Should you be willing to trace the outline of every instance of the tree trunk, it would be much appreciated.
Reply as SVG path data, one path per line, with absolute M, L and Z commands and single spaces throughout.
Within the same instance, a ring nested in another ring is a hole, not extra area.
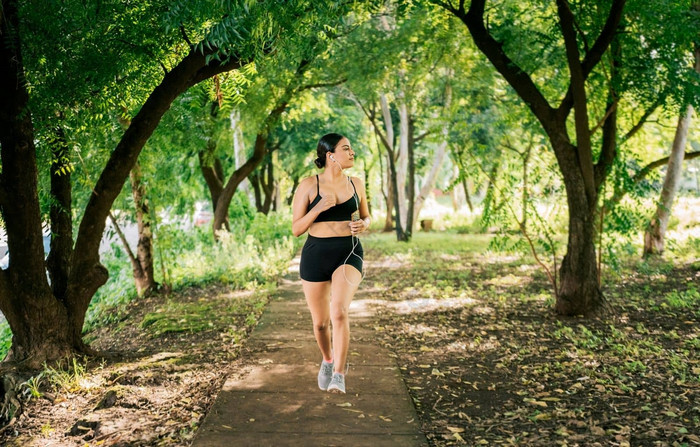
M 291 189 L 290 194 L 287 196 L 286 201 L 287 206 L 291 206 L 293 201 L 293 198 L 295 194 L 299 184 L 300 180 L 298 176 L 296 176 L 292 178 L 293 183 Z
M 407 104 L 403 98 L 398 105 L 400 122 L 399 145 L 397 152 L 395 167 L 396 173 L 396 186 L 397 190 L 396 201 L 394 205 L 396 210 L 396 219 L 401 221 L 401 227 L 406 229 L 406 231 L 411 231 L 407 224 L 407 210 L 408 206 L 407 201 L 407 175 L 409 160 L 409 140 L 410 142 L 409 129 L 410 114 Z
M 414 208 L 415 210 L 413 214 L 415 223 L 417 221 L 425 201 L 434 187 L 446 152 L 448 142 L 447 141 L 447 131 L 446 127 L 443 131 L 443 135 L 446 140 L 440 143 L 434 155 L 430 171 L 426 177 L 418 195 L 415 201 Z
M 213 222 L 213 228 L 215 239 L 217 231 L 228 228 L 228 211 L 232 198 L 240 183 L 248 177 L 263 160 L 267 150 L 267 145 L 270 131 L 279 119 L 296 93 L 301 89 L 300 84 L 305 72 L 310 68 L 309 60 L 302 60 L 299 64 L 293 79 L 287 86 L 284 92 L 268 115 L 265 119 L 256 137 L 252 156 L 231 175 L 216 204 Z
M 264 193 L 265 193 L 265 200 L 263 204 L 263 208 L 262 212 L 266 215 L 269 214 L 275 195 L 274 169 L 273 166 L 272 154 L 270 154 L 268 158 L 267 166 L 261 170 L 261 181 Z
M 0 24 L 0 150 L 2 169 L 0 173 L 0 197 L 2 216 L 5 224 L 10 261 L 9 267 L 0 273 L 0 308 L 13 332 L 12 345 L 5 360 L 24 361 L 23 365 L 29 368 L 39 368 L 45 360 L 53 361 L 83 347 L 82 339 L 72 331 L 69 313 L 64 299 L 59 300 L 53 294 L 46 276 L 41 221 L 37 185 L 38 176 L 34 132 L 31 114 L 28 110 L 29 97 L 26 87 L 19 34 L 19 21 L 16 1 L 3 0 Z M 62 180 L 55 179 L 62 185 L 57 185 L 59 196 L 62 200 L 66 191 Z
M 449 122 L 445 122 L 442 129 L 442 140 L 438 146 L 433 158 L 431 168 L 421 188 L 414 205 L 413 221 L 417 223 L 424 202 L 434 187 L 443 160 L 447 150 L 449 130 Z M 452 102 L 452 89 L 449 79 L 445 86 L 444 106 L 445 110 L 449 110 Z M 449 76 L 453 75 L 451 70 Z
M 386 174 L 387 182 L 386 217 L 384 229 L 385 232 L 390 232 L 395 229 L 393 213 L 398 209 L 396 205 L 395 194 L 395 183 L 392 179 L 392 169 L 394 153 L 394 137 L 393 122 L 386 95 L 382 94 L 380 98 L 380 103 L 382 111 L 382 116 L 384 123 L 385 135 L 382 142 L 387 150 L 387 156 L 391 159 L 387 164 Z M 375 131 L 379 136 L 379 129 L 375 124 Z
M 240 114 L 239 110 L 232 110 L 230 114 L 230 125 L 232 132 L 232 139 L 234 152 L 235 168 L 237 170 L 245 163 L 246 159 L 245 148 L 244 144 Z M 238 188 L 245 192 L 247 196 L 250 192 L 250 184 L 247 178 L 242 180 Z M 223 183 L 223 175 L 221 178 Z
M 56 131 L 55 139 L 51 144 L 52 156 L 53 156 L 50 175 L 51 179 L 51 195 L 53 199 L 50 208 L 51 234 L 50 253 L 47 259 L 47 268 L 51 282 L 51 286 L 54 296 L 61 300 L 65 299 L 65 295 L 68 282 L 70 263 L 73 247 L 73 237 L 71 207 L 72 190 L 71 185 L 71 177 L 72 167 L 70 161 L 70 153 L 66 137 L 63 129 L 59 127 Z
M 394 230 L 394 219 L 393 215 L 394 209 L 394 184 L 391 179 L 391 174 L 390 163 L 388 161 L 385 172 L 381 174 L 386 177 L 386 195 L 385 199 L 386 211 L 386 215 L 385 222 L 383 230 L 385 232 L 390 232 Z M 388 157 L 392 157 L 389 154 Z
M 138 239 L 136 256 L 134 255 L 125 236 L 121 230 L 114 216 L 110 213 L 110 217 L 129 257 L 132 267 L 132 274 L 139 296 L 146 296 L 159 288 L 159 284 L 154 279 L 153 241 L 151 227 L 151 223 L 146 196 L 145 186 L 142 181 L 142 173 L 138 159 L 129 174 L 137 224 Z M 131 125 L 131 119 L 125 118 L 128 112 L 125 108 L 119 120 L 124 131 Z
M 574 156 L 569 155 L 568 159 L 562 167 L 567 194 L 569 225 L 567 251 L 562 261 L 560 272 L 560 284 L 555 305 L 555 311 L 562 315 L 585 315 L 599 308 L 603 302 L 603 297 L 598 280 L 597 262 L 595 247 L 595 221 L 594 216 L 590 211 L 590 206 L 585 191 L 585 186 L 579 169 L 573 160 Z
M 567 90 L 557 108 L 552 107 L 527 72 L 505 54 L 503 43 L 496 40 L 491 34 L 485 22 L 485 0 L 472 0 L 466 12 L 462 1 L 457 7 L 447 2 L 438 2 L 441 6 L 456 16 L 466 25 L 476 44 L 534 114 L 547 134 L 556 156 L 566 187 L 569 210 L 569 233 L 567 251 L 560 270 L 561 283 L 558 287 L 555 309 L 559 314 L 572 315 L 586 313 L 594 310 L 604 302 L 599 286 L 594 241 L 594 219 L 597 203 L 597 192 L 608 172 L 610 160 L 614 159 L 616 146 L 610 136 L 615 132 L 604 133 L 602 146 L 597 165 L 593 163 L 585 81 L 599 62 L 615 37 L 623 15 L 625 0 L 613 0 L 603 26 L 590 47 L 585 45 L 586 54 L 581 58 L 580 49 L 576 20 L 566 0 L 557 0 L 556 5 L 570 76 Z M 574 127 L 576 134 L 576 146 L 571 144 L 567 126 L 568 117 L 574 109 Z
M 465 199 L 467 204 L 470 211 L 471 212 L 473 212 L 473 206 L 470 195 L 468 187 L 467 179 L 463 179 L 461 183 L 462 183 L 463 188 L 465 195 Z
M 146 197 L 145 187 L 142 181 L 142 175 L 140 165 L 137 161 L 130 173 L 132 194 L 136 210 L 138 233 L 139 237 L 138 241 L 136 257 L 138 264 L 133 270 L 135 282 L 139 296 L 145 296 L 159 289 L 159 284 L 155 281 L 154 274 L 153 242 L 151 225 L 152 221 L 149 211 L 148 201 Z
M 390 180 L 392 187 L 392 196 L 393 202 L 398 203 L 397 172 L 395 163 L 392 156 L 388 157 L 389 162 Z M 394 224 L 397 237 L 397 241 L 407 242 L 408 240 L 404 231 L 400 218 L 399 213 L 399 209 L 396 209 L 395 213 L 395 217 Z
M 411 240 L 414 224 L 414 218 L 415 186 L 415 161 L 414 152 L 415 144 L 414 133 L 415 129 L 414 122 L 411 116 L 409 114 L 408 121 L 408 129 L 407 172 L 408 176 L 406 217 L 405 240 L 407 242 Z
M 229 230 L 228 219 L 228 212 L 231 201 L 238 186 L 263 160 L 266 151 L 267 135 L 267 130 L 263 133 L 259 133 L 256 138 L 253 155 L 238 169 L 231 175 L 220 195 L 215 208 L 213 223 L 213 228 L 216 238 L 216 232 L 222 230 Z
M 260 175 L 258 172 L 254 172 L 249 175 L 248 179 L 251 186 L 252 186 L 255 204 L 256 210 L 262 213 L 262 202 L 263 204 L 262 193 Z
M 679 118 L 669 160 L 661 194 L 656 211 L 647 228 L 644 235 L 644 256 L 662 255 L 664 249 L 666 232 L 671 214 L 673 202 L 679 186 L 679 182 L 682 172 L 682 164 L 685 153 L 684 151 L 687 140 L 688 130 L 692 121 L 693 107 L 689 104 L 684 113 Z
M 207 142 L 207 146 L 206 150 L 198 152 L 198 156 L 200 168 L 202 174 L 208 187 L 212 204 L 212 210 L 215 211 L 218 199 L 223 189 L 223 177 L 224 179 L 223 167 L 220 160 L 215 155 L 216 143 L 212 137 Z
M 22 61 L 20 35 L 22 31 L 18 15 L 16 0 L 2 0 L 0 28 L 0 139 L 2 166 L 0 177 L 0 203 L 8 239 L 10 266 L 0 273 L 0 309 L 7 319 L 13 333 L 13 341 L 7 359 L 23 362 L 23 366 L 33 368 L 75 352 L 87 352 L 82 339 L 82 329 L 88 305 L 97 289 L 107 281 L 107 269 L 99 262 L 99 247 L 109 212 L 144 145 L 176 97 L 193 85 L 216 74 L 241 67 L 242 61 L 233 56 L 223 63 L 213 60 L 207 64 L 207 55 L 216 49 L 200 52 L 193 50 L 168 73 L 150 95 L 113 151 L 94 188 L 84 212 L 67 272 L 68 278 L 63 296 L 54 296 L 46 276 L 37 184 L 38 176 L 34 143 L 35 138 Z
M 273 166 L 271 155 L 269 152 L 259 170 L 251 174 L 249 178 L 254 191 L 256 210 L 261 213 L 267 215 L 269 214 L 274 197 L 275 189 Z
M 364 161 L 363 163 L 364 181 L 365 185 L 366 197 L 368 208 L 369 214 L 372 215 L 372 207 L 373 197 L 370 192 L 371 191 L 370 184 L 370 180 L 369 182 L 371 172 L 370 171 L 370 165 Z
M 692 105 L 688 105 L 684 115 L 680 116 L 676 130 L 662 190 L 655 214 L 645 232 L 644 241 L 644 256 L 659 255 L 663 253 L 665 244 L 665 236 L 675 195 L 678 189 L 682 170 L 682 163 L 684 158 L 688 132 L 692 119 L 693 109 Z M 696 41 L 694 51 L 695 71 L 700 74 L 700 42 Z M 700 1 L 694 1 L 693 8 L 695 13 L 700 12 Z

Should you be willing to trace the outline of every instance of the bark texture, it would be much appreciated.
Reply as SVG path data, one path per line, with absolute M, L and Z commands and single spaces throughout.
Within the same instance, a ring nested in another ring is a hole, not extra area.
M 17 1 L 3 0 L 0 25 L 0 137 L 2 168 L 0 175 L 0 187 L 2 191 L 2 213 L 7 234 L 10 257 L 9 267 L 0 273 L 0 309 L 7 320 L 13 333 L 12 346 L 6 359 L 21 362 L 29 368 L 39 367 L 45 358 L 59 358 L 83 347 L 81 338 L 69 330 L 71 319 L 64 299 L 60 300 L 54 296 L 46 276 L 37 183 L 38 175 L 34 142 L 34 128 L 28 106 L 29 97 L 25 85 L 19 28 Z
M 269 213 L 272 205 L 275 192 L 275 185 L 273 164 L 271 154 L 268 154 L 263 165 L 260 167 L 259 171 L 252 173 L 250 177 L 251 185 L 253 187 L 257 211 L 266 215 Z
M 149 208 L 149 204 L 147 199 L 145 186 L 143 182 L 140 164 L 137 162 L 131 170 L 130 175 L 132 194 L 136 211 L 138 233 L 139 237 L 137 245 L 136 262 L 133 266 L 133 274 L 137 291 L 140 296 L 145 296 L 158 290 L 159 284 L 155 281 L 154 272 L 154 257 L 152 227 L 152 217 Z
M 664 252 L 665 244 L 665 237 L 676 193 L 677 193 L 682 172 L 682 166 L 684 158 L 688 132 L 692 119 L 693 107 L 689 104 L 684 112 L 679 118 L 675 134 L 659 201 L 655 212 L 644 234 L 644 256 L 660 255 Z

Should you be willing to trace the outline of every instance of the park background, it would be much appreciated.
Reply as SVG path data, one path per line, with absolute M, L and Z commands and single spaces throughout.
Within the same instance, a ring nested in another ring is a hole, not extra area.
M 700 415 L 696 402 L 700 380 L 698 319 L 700 315 L 700 144 L 696 109 L 700 104 L 700 4 L 690 0 L 569 2 L 309 1 L 3 1 L 0 68 L 1 205 L 4 240 L 0 278 L 0 349 L 5 357 L 2 417 L 4 440 L 44 442 L 85 435 L 48 416 L 64 395 L 83 395 L 86 403 L 106 389 L 111 367 L 144 349 L 150 354 L 190 340 L 219 340 L 229 348 L 220 365 L 231 362 L 304 240 L 291 235 L 290 202 L 300 180 L 317 172 L 313 164 L 317 140 L 327 132 L 347 135 L 357 156 L 351 174 L 365 181 L 372 217 L 371 233 L 363 237 L 367 259 L 366 287 L 381 297 L 377 334 L 394 345 L 429 440 L 435 444 L 494 442 L 550 445 L 554 442 L 648 445 L 696 445 Z M 521 397 L 518 405 L 483 397 L 488 412 L 475 414 L 463 409 L 485 363 L 490 369 L 519 371 L 523 390 L 511 383 L 508 395 Z M 173 428 L 142 435 L 144 443 L 187 443 L 207 410 L 200 392 L 199 408 L 173 417 Z M 469 352 L 479 353 L 469 380 L 450 376 L 464 370 Z M 591 394 L 569 407 L 560 403 L 572 394 L 591 383 Z M 525 334 L 547 335 L 537 347 Z M 505 432 L 493 431 L 494 422 L 507 420 Z M 552 385 L 535 392 L 541 381 Z

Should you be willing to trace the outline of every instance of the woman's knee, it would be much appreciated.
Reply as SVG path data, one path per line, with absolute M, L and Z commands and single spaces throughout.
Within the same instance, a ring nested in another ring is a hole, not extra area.
M 318 332 L 323 332 L 329 329 L 330 324 L 330 320 L 323 320 L 325 321 L 315 322 L 314 325 L 314 330 Z
M 343 323 L 348 319 L 348 308 L 339 306 L 331 309 L 331 318 L 334 324 Z

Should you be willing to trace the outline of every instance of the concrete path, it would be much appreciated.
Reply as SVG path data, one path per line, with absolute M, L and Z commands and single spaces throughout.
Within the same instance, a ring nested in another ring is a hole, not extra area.
M 195 437 L 193 445 L 197 447 L 238 446 L 427 446 L 426 437 L 421 433 L 418 419 L 394 358 L 377 343 L 371 327 L 371 311 L 362 302 L 362 286 L 350 308 L 351 340 L 349 359 L 350 368 L 346 378 L 347 394 L 331 394 L 318 389 L 316 380 L 321 358 L 313 336 L 311 318 L 306 305 L 297 273 L 291 272 L 282 282 L 277 294 L 272 299 L 246 344 L 246 349 L 238 363 L 240 367 L 229 377 Z

